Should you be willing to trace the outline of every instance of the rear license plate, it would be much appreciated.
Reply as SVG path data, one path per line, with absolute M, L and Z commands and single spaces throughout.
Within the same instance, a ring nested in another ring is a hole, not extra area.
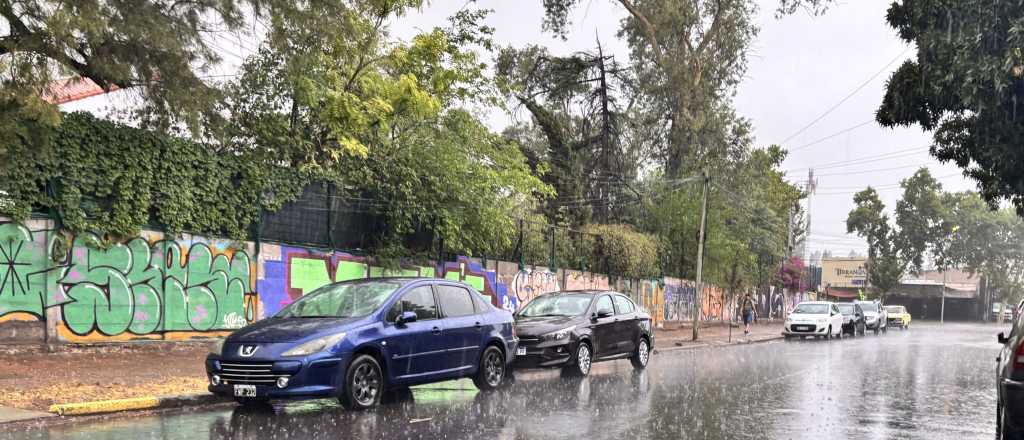
M 516 351 L 516 355 L 518 356 L 522 356 L 527 354 L 527 349 L 524 347 L 518 347 Z
M 256 397 L 256 385 L 234 385 L 234 397 Z

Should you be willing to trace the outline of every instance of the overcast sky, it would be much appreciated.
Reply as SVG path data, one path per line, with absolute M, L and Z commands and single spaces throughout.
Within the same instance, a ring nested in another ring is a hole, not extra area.
M 819 18 L 800 13 L 780 20 L 773 16 L 778 0 L 760 0 L 759 31 L 750 55 L 748 72 L 737 93 L 735 103 L 738 113 L 752 121 L 757 147 L 780 143 L 792 152 L 783 167 L 791 181 L 804 185 L 809 167 L 814 167 L 818 182 L 817 193 L 812 197 L 809 251 L 827 249 L 844 256 L 852 249 L 865 250 L 863 241 L 846 234 L 845 219 L 852 206 L 852 194 L 870 184 L 878 189 L 884 203 L 891 209 L 902 194 L 897 184 L 921 166 L 927 166 L 949 191 L 975 188 L 953 165 L 941 165 L 926 153 L 931 136 L 917 128 L 885 129 L 873 122 L 873 115 L 884 93 L 885 80 L 912 52 L 884 22 L 889 1 L 865 0 L 840 4 Z M 625 13 L 614 0 L 585 0 L 573 17 L 573 31 L 566 42 L 541 32 L 543 12 L 541 0 L 480 0 L 472 4 L 463 0 L 434 1 L 423 11 L 396 21 L 391 28 L 395 36 L 407 40 L 420 31 L 447 24 L 445 18 L 464 7 L 493 9 L 488 24 L 496 29 L 495 39 L 498 44 L 522 47 L 532 43 L 546 46 L 556 55 L 592 49 L 598 36 L 607 51 L 625 61 L 628 57 L 627 47 L 614 36 Z M 228 54 L 218 73 L 232 73 L 239 60 L 255 48 L 254 42 L 225 40 L 217 42 Z M 111 98 L 92 98 L 65 109 L 97 109 Z M 493 113 L 487 116 L 488 123 L 497 131 L 510 121 L 508 115 Z

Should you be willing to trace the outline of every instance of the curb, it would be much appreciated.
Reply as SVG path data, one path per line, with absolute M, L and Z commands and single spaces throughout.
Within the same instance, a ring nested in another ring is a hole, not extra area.
M 145 410 L 204 405 L 229 401 L 228 399 L 208 393 L 198 393 L 170 396 L 154 396 L 135 398 L 77 403 L 51 405 L 48 411 L 61 416 L 77 416 L 136 410 Z
M 738 345 L 742 345 L 755 344 L 775 341 L 784 339 L 782 335 L 743 342 L 736 341 L 732 342 L 713 343 L 707 342 L 684 346 L 672 346 L 662 349 L 655 349 L 654 353 L 656 354 L 677 351 L 716 347 L 722 347 Z

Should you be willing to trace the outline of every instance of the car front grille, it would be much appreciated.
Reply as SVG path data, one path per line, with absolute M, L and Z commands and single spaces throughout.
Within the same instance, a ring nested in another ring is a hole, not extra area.
M 541 339 L 539 337 L 531 336 L 521 336 L 519 339 L 519 346 L 532 346 L 540 343 Z
M 261 363 L 253 362 L 221 362 L 221 376 L 223 383 L 228 384 L 263 385 L 269 385 L 274 384 L 278 376 L 271 373 L 272 363 L 266 362 Z

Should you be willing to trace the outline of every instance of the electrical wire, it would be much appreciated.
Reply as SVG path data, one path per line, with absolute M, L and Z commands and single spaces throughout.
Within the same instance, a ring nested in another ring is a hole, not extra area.
M 903 57 L 912 47 L 907 47 L 880 69 L 843 98 L 837 103 L 806 125 L 780 142 L 779 145 L 783 145 L 787 142 L 794 138 L 813 126 L 831 113 L 855 95 L 869 84 L 876 78 L 883 73 L 894 63 Z

